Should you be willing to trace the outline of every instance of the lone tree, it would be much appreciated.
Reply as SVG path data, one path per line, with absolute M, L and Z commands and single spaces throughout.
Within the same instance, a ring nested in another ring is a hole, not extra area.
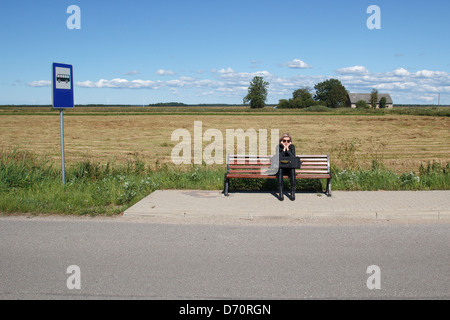
M 244 104 L 250 103 L 250 108 L 264 108 L 267 97 L 267 88 L 270 84 L 262 79 L 264 78 L 256 75 L 251 82 L 249 87 L 247 96 L 243 100 Z
M 319 83 L 315 85 L 316 92 L 315 95 L 315 100 L 320 101 L 326 103 L 327 107 L 331 108 L 335 108 L 344 107 L 348 104 L 348 95 L 347 91 L 340 81 L 336 79 L 330 79 Z
M 378 90 L 374 89 L 373 89 L 371 93 L 370 102 L 372 109 L 376 109 L 378 101 Z

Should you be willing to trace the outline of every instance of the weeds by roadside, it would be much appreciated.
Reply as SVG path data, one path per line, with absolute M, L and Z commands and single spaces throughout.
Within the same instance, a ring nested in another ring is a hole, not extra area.
M 0 213 L 22 213 L 43 214 L 112 215 L 120 213 L 154 191 L 160 189 L 188 189 L 219 190 L 223 189 L 224 167 L 198 166 L 179 167 L 156 163 L 152 166 L 147 166 L 141 161 L 137 160 L 124 165 L 102 164 L 86 161 L 68 167 L 66 171 L 66 184 L 62 185 L 60 169 L 47 159 L 38 157 L 30 152 L 14 150 L 15 151 L 0 153 Z M 354 154 L 357 149 L 351 143 L 344 147 L 342 158 L 347 167 L 332 166 L 333 190 L 450 190 L 450 163 L 445 164 L 436 162 L 421 165 L 417 172 L 398 174 L 384 168 L 382 160 L 375 156 L 369 169 L 358 165 L 358 159 Z M 246 190 L 250 191 L 267 190 L 276 190 L 276 181 L 264 179 L 253 180 L 241 179 L 232 179 L 231 190 Z M 299 180 L 296 185 L 299 191 L 321 192 L 325 186 L 325 181 L 311 180 Z

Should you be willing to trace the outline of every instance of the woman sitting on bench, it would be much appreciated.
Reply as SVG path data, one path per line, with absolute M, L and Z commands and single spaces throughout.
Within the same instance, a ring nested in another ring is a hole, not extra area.
M 277 174 L 277 178 L 279 189 L 279 200 L 282 201 L 284 200 L 283 189 L 283 176 L 286 175 L 290 177 L 291 195 L 291 200 L 295 200 L 296 171 L 295 169 L 289 168 L 282 168 L 280 167 Z M 279 157 L 296 157 L 295 151 L 295 147 L 292 143 L 292 138 L 287 132 L 281 136 L 279 145 L 278 152 Z

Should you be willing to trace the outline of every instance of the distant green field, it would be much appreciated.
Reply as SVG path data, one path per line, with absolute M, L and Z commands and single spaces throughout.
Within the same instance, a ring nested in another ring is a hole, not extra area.
M 274 109 L 274 106 L 267 106 L 261 109 L 252 109 L 247 106 L 191 106 L 157 107 L 117 106 L 106 106 L 96 107 L 77 106 L 74 108 L 63 111 L 68 115 L 74 114 L 81 115 L 87 114 L 90 115 L 128 115 L 151 114 L 171 114 L 175 115 L 186 114 L 197 115 L 195 114 L 210 115 L 290 115 L 309 115 L 314 114 L 337 115 L 389 115 L 389 114 L 450 117 L 450 107 L 396 107 L 392 109 L 379 109 L 375 110 L 367 109 L 360 109 L 342 108 L 336 109 L 322 108 L 318 109 L 313 107 L 304 109 Z M 49 106 L 0 106 L 0 115 L 17 115 L 21 114 L 26 115 L 32 114 L 39 115 L 52 114 L 57 115 L 58 111 Z

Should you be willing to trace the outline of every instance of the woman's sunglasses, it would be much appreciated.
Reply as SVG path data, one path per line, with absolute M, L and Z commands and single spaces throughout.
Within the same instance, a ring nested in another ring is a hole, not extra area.
M 290 138 L 289 140 L 283 139 L 282 142 L 287 142 L 285 143 L 291 142 Z

